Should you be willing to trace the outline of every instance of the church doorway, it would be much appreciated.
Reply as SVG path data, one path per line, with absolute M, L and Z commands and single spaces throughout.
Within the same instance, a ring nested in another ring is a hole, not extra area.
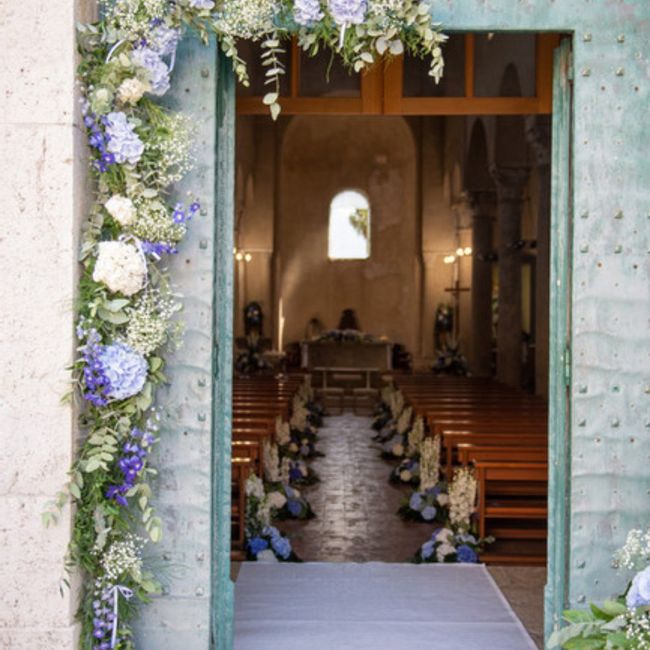
M 301 559 L 308 562 L 404 562 L 461 560 L 460 545 L 479 555 L 514 595 L 512 569 L 522 567 L 537 581 L 534 607 L 520 613 L 536 643 L 543 644 L 542 592 L 549 563 L 565 563 L 553 541 L 548 546 L 549 401 L 556 404 L 550 418 L 561 422 L 566 410 L 553 401 L 565 394 L 548 326 L 567 317 L 564 290 L 549 290 L 554 281 L 563 280 L 561 264 L 553 268 L 551 161 L 553 114 L 553 53 L 561 39 L 553 34 L 454 34 L 449 44 L 449 67 L 441 87 L 434 87 L 417 61 L 401 60 L 362 77 L 349 77 L 328 60 L 301 60 L 296 48 L 288 52 L 284 114 L 275 122 L 259 114 L 255 74 L 249 96 L 239 97 L 236 129 L 232 552 L 238 573 L 240 561 Z M 476 511 L 470 521 L 475 543 L 457 543 L 454 553 L 433 538 L 450 524 L 445 501 L 460 467 L 470 468 L 476 485 Z M 444 495 L 434 503 L 426 489 L 419 489 L 424 446 L 439 464 L 439 482 L 434 485 Z M 565 447 L 562 426 L 552 440 L 551 454 Z M 551 529 L 565 516 L 551 501 Z M 556 104 L 563 112 L 567 107 L 556 89 Z

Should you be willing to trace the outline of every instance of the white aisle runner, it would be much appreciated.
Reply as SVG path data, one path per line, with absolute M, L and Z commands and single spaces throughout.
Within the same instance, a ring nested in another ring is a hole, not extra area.
M 243 563 L 235 588 L 235 650 L 532 650 L 536 647 L 485 568 L 480 565 L 438 565 L 322 563 L 288 564 Z

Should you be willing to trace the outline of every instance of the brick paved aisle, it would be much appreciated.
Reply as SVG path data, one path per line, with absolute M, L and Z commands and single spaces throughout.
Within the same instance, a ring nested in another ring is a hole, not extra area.
M 347 414 L 326 418 L 323 426 L 319 431 L 319 450 L 327 455 L 314 461 L 313 466 L 320 475 L 321 482 L 304 490 L 317 514 L 317 518 L 307 522 L 280 522 L 280 527 L 287 532 L 297 553 L 303 560 L 313 562 L 407 562 L 415 551 L 430 535 L 434 525 L 402 522 L 396 514 L 403 491 L 387 482 L 392 465 L 379 457 L 379 444 L 372 442 L 371 418 Z M 490 571 L 538 646 L 542 648 L 544 567 L 491 567 Z
M 372 442 L 371 418 L 348 414 L 325 418 L 324 425 L 319 431 L 318 449 L 327 455 L 314 461 L 313 466 L 320 476 L 321 482 L 304 490 L 318 518 L 307 522 L 282 522 L 281 526 L 290 536 L 296 552 L 304 561 L 355 562 L 379 561 L 388 562 L 406 562 L 433 531 L 433 525 L 403 522 L 395 514 L 404 491 L 387 483 L 392 465 L 379 457 L 379 444 Z

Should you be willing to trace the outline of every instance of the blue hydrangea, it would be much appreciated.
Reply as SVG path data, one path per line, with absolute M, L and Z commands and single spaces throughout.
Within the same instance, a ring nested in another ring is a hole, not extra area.
M 275 553 L 283 559 L 287 560 L 290 556 L 292 552 L 291 544 L 287 538 L 280 535 L 271 538 L 271 544 L 273 549 Z
M 634 608 L 650 605 L 650 567 L 648 567 L 635 575 L 626 598 L 627 607 Z
M 297 24 L 304 26 L 309 26 L 317 22 L 323 18 L 323 14 L 321 7 L 320 0 L 295 0 L 294 7 L 294 18 Z
M 268 541 L 260 537 L 254 537 L 248 541 L 248 546 L 250 551 L 252 555 L 257 556 L 261 552 L 268 549 L 269 545 Z
M 435 519 L 437 512 L 436 508 L 433 506 L 427 506 L 421 510 L 421 514 L 422 518 L 426 521 L 431 521 Z
M 329 0 L 328 4 L 330 13 L 335 22 L 341 26 L 348 26 L 363 23 L 367 12 L 367 0 Z
M 163 23 L 156 26 L 149 37 L 149 47 L 161 56 L 174 56 L 178 43 L 180 39 L 180 34 L 179 30 L 171 28 Z
M 427 560 L 432 556 L 435 549 L 435 542 L 431 541 L 427 541 L 422 545 L 421 550 L 421 555 L 422 559 Z
M 110 384 L 110 390 L 107 395 L 110 399 L 123 400 L 137 394 L 143 389 L 147 376 L 148 367 L 144 356 L 130 348 L 127 344 L 119 342 L 103 347 L 97 357 Z
M 461 563 L 476 563 L 478 559 L 476 552 L 466 544 L 458 546 L 456 551 L 457 557 L 457 561 Z
M 148 80 L 151 88 L 150 93 L 157 96 L 163 96 L 170 88 L 170 72 L 168 67 L 157 50 L 147 46 L 143 46 L 134 50 L 131 57 L 133 62 L 136 66 L 146 70 Z
M 126 162 L 134 166 L 139 161 L 144 151 L 144 145 L 134 130 L 136 126 L 129 122 L 127 116 L 122 112 L 111 112 L 105 117 L 106 129 L 106 134 L 108 142 L 107 147 L 107 151 L 113 154 L 116 161 L 121 164 Z
M 423 506 L 422 494 L 418 492 L 414 492 L 411 496 L 409 502 L 409 506 L 412 510 L 416 511 L 420 511 Z

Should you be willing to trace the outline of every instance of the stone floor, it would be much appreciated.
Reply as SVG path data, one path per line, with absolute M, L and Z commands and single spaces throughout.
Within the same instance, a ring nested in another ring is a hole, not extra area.
M 434 529 L 432 525 L 402 522 L 395 514 L 405 490 L 390 485 L 387 480 L 392 465 L 380 458 L 378 445 L 371 440 L 373 434 L 369 418 L 347 414 L 327 418 L 319 433 L 319 449 L 326 455 L 312 463 L 322 481 L 304 491 L 318 517 L 308 522 L 283 522 L 280 526 L 290 537 L 297 553 L 305 561 L 349 562 L 407 562 Z M 491 573 L 535 641 L 542 647 L 543 616 L 543 591 L 546 569 L 534 567 L 490 567 Z

